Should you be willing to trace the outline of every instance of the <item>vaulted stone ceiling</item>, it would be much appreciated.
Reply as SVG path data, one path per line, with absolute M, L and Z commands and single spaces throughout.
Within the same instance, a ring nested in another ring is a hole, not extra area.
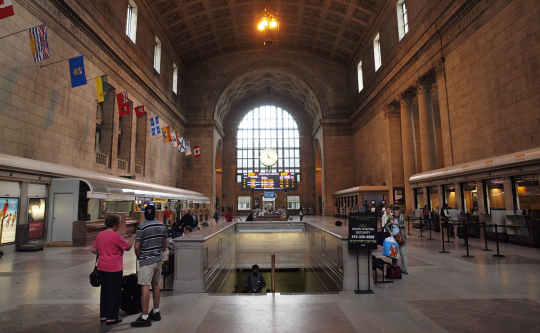
M 188 68 L 199 62 L 233 52 L 258 49 L 263 49 L 264 36 L 256 30 L 257 14 L 264 10 L 264 0 L 146 0 L 162 28 L 184 64 Z M 280 30 L 274 37 L 274 48 L 302 51 L 316 55 L 343 65 L 349 65 L 354 59 L 355 55 L 365 40 L 370 29 L 386 1 L 377 0 L 270 0 L 271 8 L 279 12 Z

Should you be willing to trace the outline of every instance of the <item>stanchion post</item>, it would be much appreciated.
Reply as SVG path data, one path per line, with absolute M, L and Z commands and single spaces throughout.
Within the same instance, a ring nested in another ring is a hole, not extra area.
M 486 222 L 483 222 L 484 237 L 485 243 L 485 249 L 481 250 L 484 251 L 493 251 L 490 249 L 488 249 L 487 235 L 486 230 Z
M 469 253 L 468 236 L 468 230 L 467 232 L 468 225 L 467 223 L 463 223 L 465 236 L 465 243 L 467 254 L 462 256 L 462 257 L 467 258 L 474 258 L 474 256 L 471 256 Z
M 498 233 L 498 226 L 495 222 L 494 227 L 495 225 L 496 242 L 497 254 L 492 255 L 495 257 L 499 257 L 502 258 L 506 256 L 500 254 L 499 252 L 499 248 Z
M 443 220 L 443 222 L 440 229 L 441 229 L 441 233 L 442 247 L 443 247 L 442 251 L 439 251 L 439 253 L 450 253 L 447 251 L 445 251 L 445 247 L 444 234 L 444 229 L 445 225 L 444 227 L 445 222 Z
M 408 232 L 407 230 L 407 235 L 412 235 L 412 233 L 410 233 L 410 222 L 409 224 L 410 220 L 410 218 L 411 217 L 407 216 L 407 226 Z
M 432 235 L 433 221 L 430 219 L 432 218 L 428 218 L 429 224 L 429 240 L 434 240 L 432 239 Z

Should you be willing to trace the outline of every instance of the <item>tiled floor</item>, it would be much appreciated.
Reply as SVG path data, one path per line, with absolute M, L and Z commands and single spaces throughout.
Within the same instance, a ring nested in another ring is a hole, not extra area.
M 170 292 L 162 293 L 162 321 L 153 323 L 151 328 L 132 329 L 129 324 L 137 315 L 123 317 L 124 322 L 114 326 L 99 324 L 99 289 L 89 287 L 88 277 L 95 259 L 88 248 L 46 248 L 43 252 L 6 254 L 0 260 L 0 332 L 96 332 L 100 331 L 203 332 L 415 332 L 540 332 L 540 250 L 505 244 L 500 244 L 500 251 L 507 256 L 501 259 L 493 257 L 494 252 L 483 252 L 484 242 L 477 239 L 471 240 L 470 252 L 476 258 L 468 259 L 462 257 L 466 250 L 460 241 L 444 245 L 450 254 L 440 254 L 441 241 L 418 237 L 418 231 L 413 232 L 408 249 L 410 274 L 391 284 L 376 284 L 372 295 L 357 295 L 353 293 L 306 295 L 242 295 L 174 294 Z M 125 274 L 133 272 L 135 267 L 134 252 L 125 254 Z M 495 244 L 489 241 L 489 247 L 495 249 Z M 332 223 L 333 218 L 322 218 Z M 433 233 L 433 238 L 440 237 L 438 233 Z

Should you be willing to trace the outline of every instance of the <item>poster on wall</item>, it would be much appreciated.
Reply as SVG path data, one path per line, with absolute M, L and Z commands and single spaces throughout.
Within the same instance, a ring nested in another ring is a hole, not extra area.
M 44 220 L 45 216 L 46 198 L 30 198 L 28 207 L 29 207 L 28 215 L 29 233 L 29 240 L 41 238 L 43 237 Z
M 0 223 L 2 223 L 2 230 L 1 243 L 11 243 L 15 242 L 16 236 L 17 222 L 18 210 L 19 198 L 10 198 L 2 197 L 0 200 L 0 206 L 2 209 L 0 212 Z

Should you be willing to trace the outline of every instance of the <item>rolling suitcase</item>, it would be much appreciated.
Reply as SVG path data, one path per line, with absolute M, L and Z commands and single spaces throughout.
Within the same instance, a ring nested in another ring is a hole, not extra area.
M 141 286 L 138 284 L 137 275 L 138 274 L 134 273 L 123 277 L 122 286 L 121 300 L 120 309 L 124 311 L 128 314 L 135 314 L 141 312 L 142 309 L 141 304 Z
M 386 278 L 393 279 L 401 279 L 401 268 L 398 266 L 387 266 L 386 273 Z

